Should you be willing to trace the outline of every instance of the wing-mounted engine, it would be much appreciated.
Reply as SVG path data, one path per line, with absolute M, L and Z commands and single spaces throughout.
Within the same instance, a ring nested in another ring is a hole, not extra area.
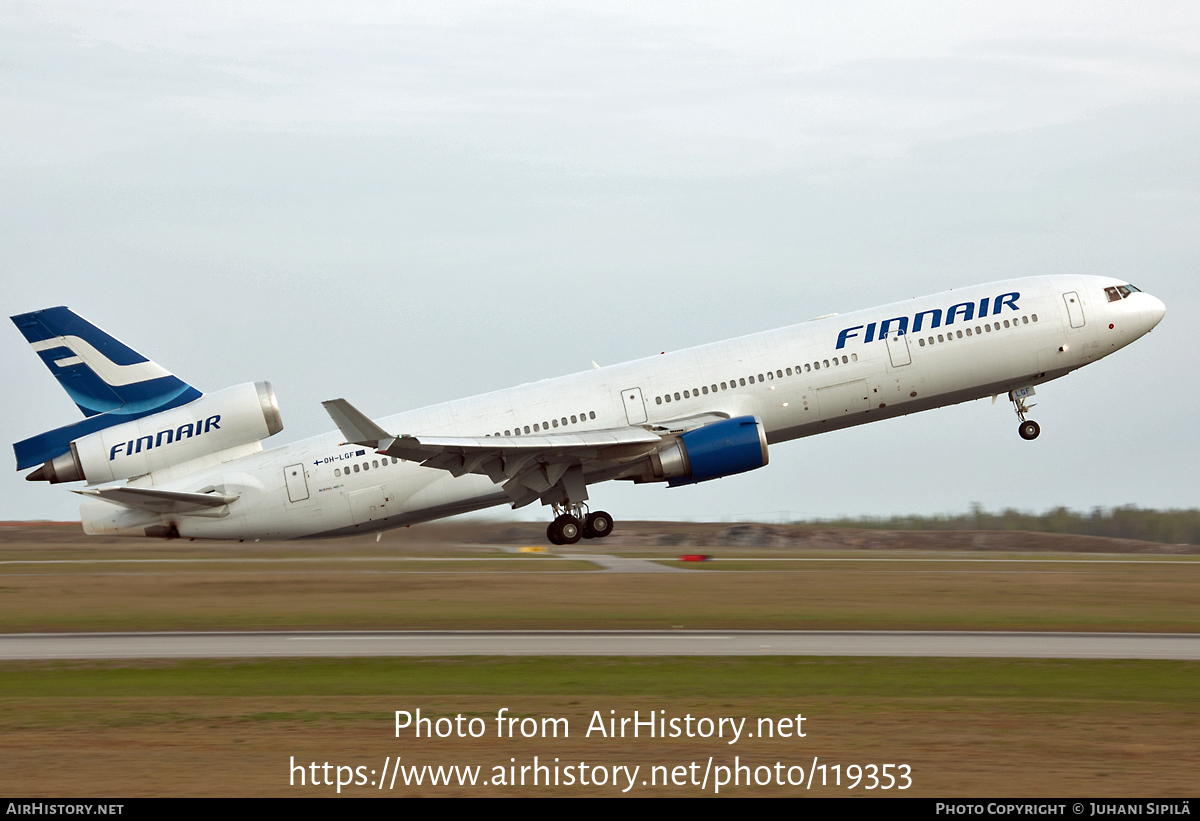
M 256 382 L 237 386 L 203 396 L 187 404 L 97 431 L 72 441 L 67 452 L 45 463 L 25 478 L 56 483 L 84 480 L 91 484 L 127 479 L 231 448 L 259 441 L 281 431 L 283 427 L 277 401 L 269 382 Z
M 765 466 L 768 462 L 768 448 L 765 427 L 757 416 L 742 416 L 707 424 L 680 434 L 670 444 L 651 455 L 650 460 L 655 480 L 666 479 L 672 487 L 700 482 L 737 474 Z

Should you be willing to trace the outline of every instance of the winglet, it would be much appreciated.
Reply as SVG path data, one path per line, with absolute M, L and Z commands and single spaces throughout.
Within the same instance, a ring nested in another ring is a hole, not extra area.
M 321 402 L 323 406 L 336 424 L 348 443 L 353 443 L 381 449 L 385 444 L 396 438 L 378 426 L 368 417 L 343 398 Z

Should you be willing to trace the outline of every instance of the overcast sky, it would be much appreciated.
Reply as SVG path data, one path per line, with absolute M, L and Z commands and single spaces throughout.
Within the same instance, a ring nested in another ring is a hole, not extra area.
M 0 4 L 0 297 L 5 316 L 63 303 L 204 391 L 267 378 L 278 393 L 286 429 L 267 444 L 283 444 L 333 428 L 319 401 L 341 395 L 374 416 L 639 357 L 970 284 L 1028 274 L 1089 273 L 1122 277 L 1165 300 L 1168 315 L 1153 333 L 1113 356 L 1037 390 L 1038 441 L 1020 441 L 1010 405 L 985 400 L 775 446 L 767 469 L 690 488 L 594 486 L 591 501 L 621 518 L 790 517 L 956 512 L 977 501 L 988 508 L 1197 507 L 1197 313 L 1200 265 L 1200 7 L 1197 3 L 449 3 L 9 3 Z M 10 322 L 0 337 L 0 440 L 10 443 L 81 417 Z M 0 519 L 77 519 L 76 496 L 10 471 L 0 494 Z

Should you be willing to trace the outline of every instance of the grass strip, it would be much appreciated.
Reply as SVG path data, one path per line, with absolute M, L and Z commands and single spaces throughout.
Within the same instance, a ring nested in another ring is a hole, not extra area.
M 415 695 L 514 695 L 518 694 L 646 696 L 809 696 L 935 698 L 960 697 L 1200 703 L 1200 662 L 1127 660 L 918 659 L 769 657 L 745 659 L 715 658 L 470 658 L 414 658 L 20 662 L 0 663 L 0 698 L 105 697 Z

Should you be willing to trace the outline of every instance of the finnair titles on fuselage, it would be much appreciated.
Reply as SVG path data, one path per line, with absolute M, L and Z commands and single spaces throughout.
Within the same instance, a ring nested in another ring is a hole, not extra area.
M 1120 280 L 1087 276 L 1052 276 L 1011 280 L 958 290 L 530 384 L 373 420 L 341 398 L 323 403 L 339 430 L 267 451 L 261 441 L 283 429 L 271 384 L 259 381 L 205 395 L 62 306 L 12 317 L 15 324 L 85 415 L 85 419 L 14 444 L 19 471 L 37 466 L 26 478 L 54 483 L 83 481 L 81 515 L 86 533 L 222 539 L 281 539 L 370 533 L 501 504 L 519 507 L 540 501 L 554 510 L 546 535 L 557 545 L 606 536 L 614 525 L 609 514 L 588 509 L 589 486 L 612 479 L 683 486 L 765 467 L 769 448 L 783 441 L 988 396 L 1008 395 L 1018 416 L 1020 436 L 1034 440 L 1040 427 L 1026 416 L 1035 385 L 1053 380 L 1122 348 L 1154 328 L 1166 312 L 1162 301 Z

